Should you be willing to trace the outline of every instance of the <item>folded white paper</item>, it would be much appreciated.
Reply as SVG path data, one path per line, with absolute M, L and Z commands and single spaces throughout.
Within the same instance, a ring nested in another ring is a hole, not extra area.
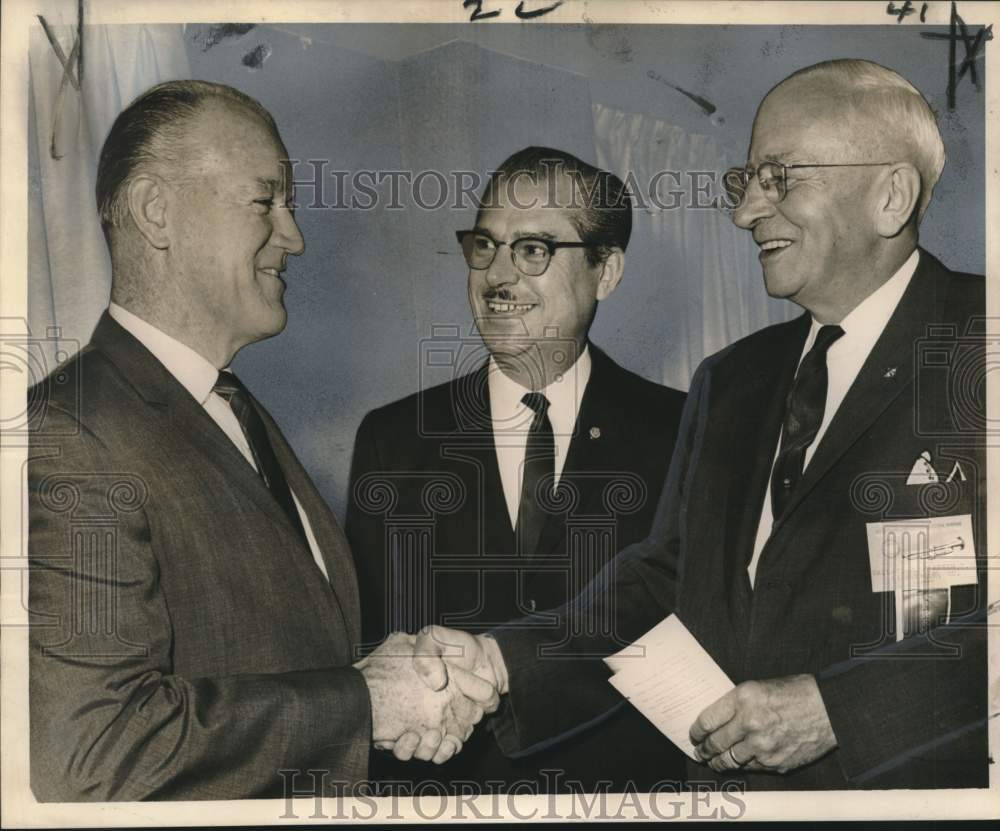
M 665 735 L 691 758 L 698 760 L 689 736 L 690 728 L 701 711 L 735 686 L 675 614 L 671 614 L 634 643 L 614 655 L 605 658 L 605 662 L 616 674 L 609 679 L 610 683 Z

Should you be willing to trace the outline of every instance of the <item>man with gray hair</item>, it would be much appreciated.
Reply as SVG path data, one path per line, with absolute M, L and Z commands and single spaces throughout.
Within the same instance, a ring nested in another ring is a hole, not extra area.
M 286 324 L 283 271 L 305 247 L 293 214 L 289 161 L 273 120 L 260 104 L 229 86 L 179 80 L 151 88 L 118 116 L 102 149 L 97 178 L 97 199 L 112 262 L 111 302 L 86 347 L 30 393 L 36 409 L 29 476 L 31 788 L 40 801 L 220 799 L 344 793 L 366 778 L 370 742 L 395 740 L 407 729 L 466 738 L 476 720 L 496 705 L 492 689 L 470 677 L 464 689 L 483 698 L 475 704 L 456 690 L 429 692 L 401 656 L 412 653 L 412 637 L 394 636 L 381 650 L 352 667 L 360 634 L 359 601 L 351 553 L 336 520 L 269 414 L 228 367 L 239 348 L 280 333 Z
M 943 166 L 944 152 L 932 111 L 918 91 L 897 73 L 865 60 L 839 60 L 808 67 L 775 86 L 764 99 L 755 118 L 747 165 L 726 175 L 737 225 L 751 232 L 759 248 L 767 292 L 804 307 L 800 318 L 753 333 L 703 362 L 692 383 L 671 467 L 652 534 L 619 554 L 613 578 L 619 614 L 617 635 L 634 639 L 673 612 L 735 683 L 735 688 L 704 708 L 689 730 L 699 762 L 689 762 L 689 777 L 764 789 L 985 787 L 988 783 L 985 597 L 986 525 L 984 283 L 982 277 L 952 272 L 918 245 L 918 227 Z M 510 695 L 497 736 L 506 751 L 519 751 L 547 742 L 608 710 L 617 700 L 601 662 L 588 656 L 613 651 L 606 638 L 577 638 L 577 661 L 539 661 L 545 640 L 513 625 L 493 631 L 494 639 L 435 627 L 417 642 L 418 668 L 434 689 L 457 667 L 474 668 Z M 568 603 L 562 616 L 599 620 L 604 603 Z M 462 646 L 461 658 L 436 658 L 445 643 Z

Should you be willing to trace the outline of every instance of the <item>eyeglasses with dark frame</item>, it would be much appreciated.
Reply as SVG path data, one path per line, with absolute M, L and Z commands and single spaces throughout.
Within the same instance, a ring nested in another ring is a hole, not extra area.
M 764 162 L 755 169 L 749 168 L 732 168 L 724 173 L 723 182 L 727 197 L 732 207 L 737 208 L 742 205 L 750 182 L 751 177 L 755 177 L 766 198 L 774 204 L 781 202 L 787 194 L 787 171 L 802 168 L 826 168 L 849 167 L 888 166 L 896 163 L 894 162 L 821 164 L 795 164 L 787 165 L 777 162 Z
M 485 270 L 492 264 L 500 247 L 506 245 L 510 248 L 512 261 L 516 268 L 526 276 L 538 277 L 545 273 L 554 254 L 561 248 L 591 248 L 591 244 L 580 241 L 565 242 L 533 237 L 524 237 L 508 242 L 498 241 L 481 231 L 474 230 L 456 231 L 456 236 L 462 248 L 463 254 L 469 267 L 476 270 Z

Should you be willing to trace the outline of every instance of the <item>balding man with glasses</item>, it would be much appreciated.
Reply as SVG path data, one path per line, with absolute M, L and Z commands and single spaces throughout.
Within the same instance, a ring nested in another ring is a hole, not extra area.
M 981 276 L 954 273 L 918 245 L 918 230 L 946 158 L 932 110 L 918 91 L 897 73 L 865 60 L 836 60 L 801 69 L 769 91 L 757 112 L 746 167 L 726 174 L 735 224 L 754 234 L 769 295 L 790 299 L 806 311 L 800 318 L 756 332 L 704 361 L 693 379 L 673 461 L 651 536 L 620 554 L 604 598 L 615 597 L 619 636 L 636 637 L 674 612 L 737 686 L 701 711 L 689 730 L 700 761 L 689 763 L 689 778 L 741 784 L 750 789 L 925 788 L 984 787 L 988 784 L 985 598 L 986 529 L 984 282 Z M 474 666 L 509 696 L 495 732 L 508 753 L 549 742 L 598 717 L 618 700 L 598 656 L 618 649 L 608 638 L 581 636 L 574 643 L 579 661 L 539 660 L 548 645 L 539 633 L 510 625 L 484 637 L 437 629 L 417 639 L 417 661 L 431 688 L 455 665 Z M 583 594 L 562 613 L 586 621 L 608 614 L 601 602 Z M 452 657 L 429 658 L 443 641 L 453 644 Z
M 426 624 L 449 624 L 481 632 L 510 618 L 559 606 L 584 585 L 623 546 L 643 538 L 649 530 L 674 443 L 684 396 L 623 369 L 587 339 L 599 303 L 619 287 L 632 223 L 630 199 L 621 180 L 562 151 L 533 146 L 510 156 L 491 177 L 482 198 L 474 228 L 456 234 L 468 267 L 468 298 L 483 345 L 472 343 L 455 363 L 475 370 L 368 414 L 357 432 L 346 530 L 357 560 L 366 640 L 375 643 L 395 628 L 413 632 Z M 572 779 L 589 792 L 603 779 L 619 790 L 677 778 L 682 768 L 677 753 L 630 708 L 623 707 L 605 723 L 556 748 L 518 760 L 506 759 L 483 730 L 445 767 L 398 766 L 388 754 L 373 761 L 373 774 L 388 779 L 434 778 L 500 789 L 528 781 L 536 792 L 565 790 Z M 398 758 L 432 759 L 430 748 L 401 741 L 393 750 Z M 379 495 L 392 494 L 390 510 Z M 552 633 L 552 620 L 538 624 Z

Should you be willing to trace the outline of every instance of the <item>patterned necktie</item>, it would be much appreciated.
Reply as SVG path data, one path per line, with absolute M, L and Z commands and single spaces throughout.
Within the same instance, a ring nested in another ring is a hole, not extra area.
M 530 557 L 534 553 L 547 513 L 538 502 L 539 487 L 554 488 L 555 451 L 553 431 L 548 415 L 549 401 L 540 393 L 532 392 L 524 395 L 521 402 L 533 410 L 535 414 L 530 426 L 527 439 L 519 504 L 516 525 L 516 530 L 521 556 Z
M 302 538 L 306 540 L 304 529 L 289 487 L 275 455 L 263 421 L 253 404 L 247 389 L 232 372 L 220 372 L 213 390 L 227 402 L 235 415 L 246 438 L 259 474 L 272 495 L 284 511 Z
M 786 411 L 782 429 L 781 444 L 771 479 L 772 512 L 775 522 L 782 516 L 795 489 L 802 476 L 806 451 L 814 440 L 822 423 L 828 386 L 827 353 L 831 345 L 844 334 L 843 328 L 828 324 L 820 329 L 813 345 L 802 361 L 786 401 Z

